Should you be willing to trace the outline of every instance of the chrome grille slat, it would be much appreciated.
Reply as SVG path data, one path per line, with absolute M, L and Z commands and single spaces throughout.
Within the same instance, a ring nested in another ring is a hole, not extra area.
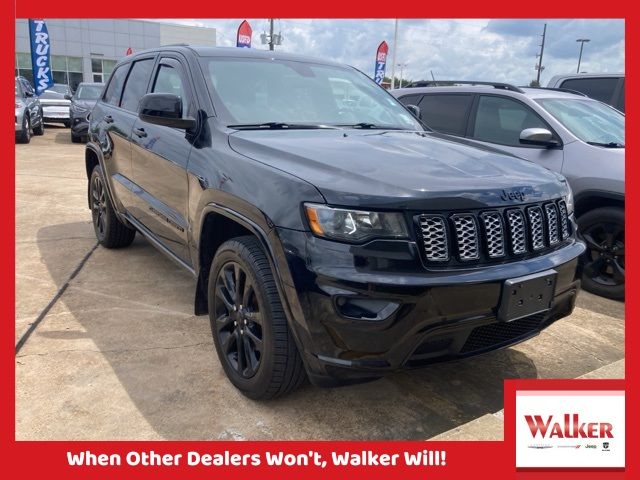
M 527 207 L 527 214 L 529 222 L 530 235 L 532 248 L 534 251 L 543 249 L 545 245 L 544 239 L 543 216 L 541 208 L 538 206 Z
M 463 261 L 475 260 L 479 258 L 478 231 L 476 221 L 474 216 L 470 214 L 458 214 L 452 216 L 457 242 L 459 259 Z
M 496 258 L 504 256 L 505 252 L 504 241 L 504 230 L 502 217 L 499 212 L 483 212 L 480 216 L 482 220 L 485 232 L 485 238 L 487 253 L 490 258 Z
M 440 216 L 421 215 L 419 219 L 423 238 L 425 243 L 425 253 L 427 260 L 431 261 L 440 262 L 449 260 L 449 244 L 447 235 L 446 222 L 444 218 Z
M 526 238 L 526 227 L 523 212 L 518 209 L 507 210 L 507 216 L 511 240 L 511 249 L 512 253 L 517 255 L 525 253 L 527 251 Z
M 558 228 L 558 211 L 556 205 L 553 203 L 548 203 L 544 205 L 544 207 L 546 220 L 547 224 L 548 240 L 550 245 L 556 245 L 560 240 Z
M 571 236 L 571 226 L 565 201 L 561 199 L 555 201 L 498 208 L 491 210 L 456 213 L 426 213 L 415 217 L 419 226 L 423 242 L 423 253 L 428 263 L 439 264 L 461 262 L 459 264 L 476 261 L 496 261 L 507 259 L 510 255 L 517 256 L 535 253 L 539 254 L 557 246 Z

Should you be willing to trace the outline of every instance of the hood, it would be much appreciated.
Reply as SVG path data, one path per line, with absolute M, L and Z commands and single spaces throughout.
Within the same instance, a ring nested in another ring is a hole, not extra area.
M 563 177 L 528 161 L 487 149 L 483 149 L 422 132 L 398 131 L 332 130 L 246 131 L 233 132 L 229 137 L 230 148 L 241 154 L 301 178 L 314 185 L 330 204 L 350 206 L 384 206 L 390 208 L 429 208 L 438 209 L 475 208 L 541 201 L 563 195 L 568 190 Z M 525 197 L 518 195 L 509 197 L 510 192 L 521 192 Z

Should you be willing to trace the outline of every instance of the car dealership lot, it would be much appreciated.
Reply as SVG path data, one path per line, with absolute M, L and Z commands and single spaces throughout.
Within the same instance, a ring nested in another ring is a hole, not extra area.
M 128 250 L 97 249 L 87 204 L 84 146 L 71 143 L 69 130 L 47 125 L 44 137 L 34 137 L 29 145 L 16 145 L 16 343 L 35 320 L 42 318 L 16 357 L 16 439 L 427 439 L 502 409 L 502 378 L 537 378 L 578 377 L 616 362 L 616 368 L 602 370 L 608 376 L 621 376 L 624 353 L 624 305 L 581 292 L 575 314 L 556 323 L 538 337 L 516 347 L 464 361 L 435 365 L 421 370 L 397 373 L 372 383 L 336 389 L 318 389 L 308 385 L 285 398 L 263 403 L 247 400 L 227 381 L 213 349 L 207 316 L 193 316 L 194 280 L 139 236 Z

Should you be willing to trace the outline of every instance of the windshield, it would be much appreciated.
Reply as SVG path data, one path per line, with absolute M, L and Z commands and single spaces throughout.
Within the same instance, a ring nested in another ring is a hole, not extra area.
M 56 85 L 55 84 L 50 87 L 46 90 L 62 94 L 64 95 L 69 93 L 70 91 L 69 86 L 64 84 L 60 84 Z
M 75 95 L 76 99 L 83 100 L 96 100 L 99 98 L 102 91 L 102 85 L 79 85 Z
M 356 126 L 362 128 L 394 128 L 416 130 L 424 130 L 406 109 L 395 99 L 363 74 L 352 68 L 282 60 L 230 58 L 202 58 L 204 70 L 207 74 L 214 95 L 224 108 L 221 114 L 229 125 L 256 125 L 273 122 L 291 125 L 301 124 L 335 126 Z
M 540 104 L 572 133 L 581 140 L 588 143 L 599 144 L 606 146 L 624 147 L 625 139 L 624 128 L 625 118 L 623 114 L 605 104 L 596 101 L 584 99 L 549 98 L 535 100 Z

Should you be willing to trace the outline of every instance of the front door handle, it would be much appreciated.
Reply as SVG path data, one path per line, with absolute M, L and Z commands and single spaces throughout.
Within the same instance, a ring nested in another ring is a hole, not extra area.
M 110 124 L 114 122 L 114 120 L 112 116 L 110 115 L 106 115 L 108 116 L 105 116 L 103 120 L 104 120 L 105 123 Z
M 135 128 L 133 131 L 136 136 L 143 138 L 143 137 L 147 137 L 147 134 L 144 128 Z

